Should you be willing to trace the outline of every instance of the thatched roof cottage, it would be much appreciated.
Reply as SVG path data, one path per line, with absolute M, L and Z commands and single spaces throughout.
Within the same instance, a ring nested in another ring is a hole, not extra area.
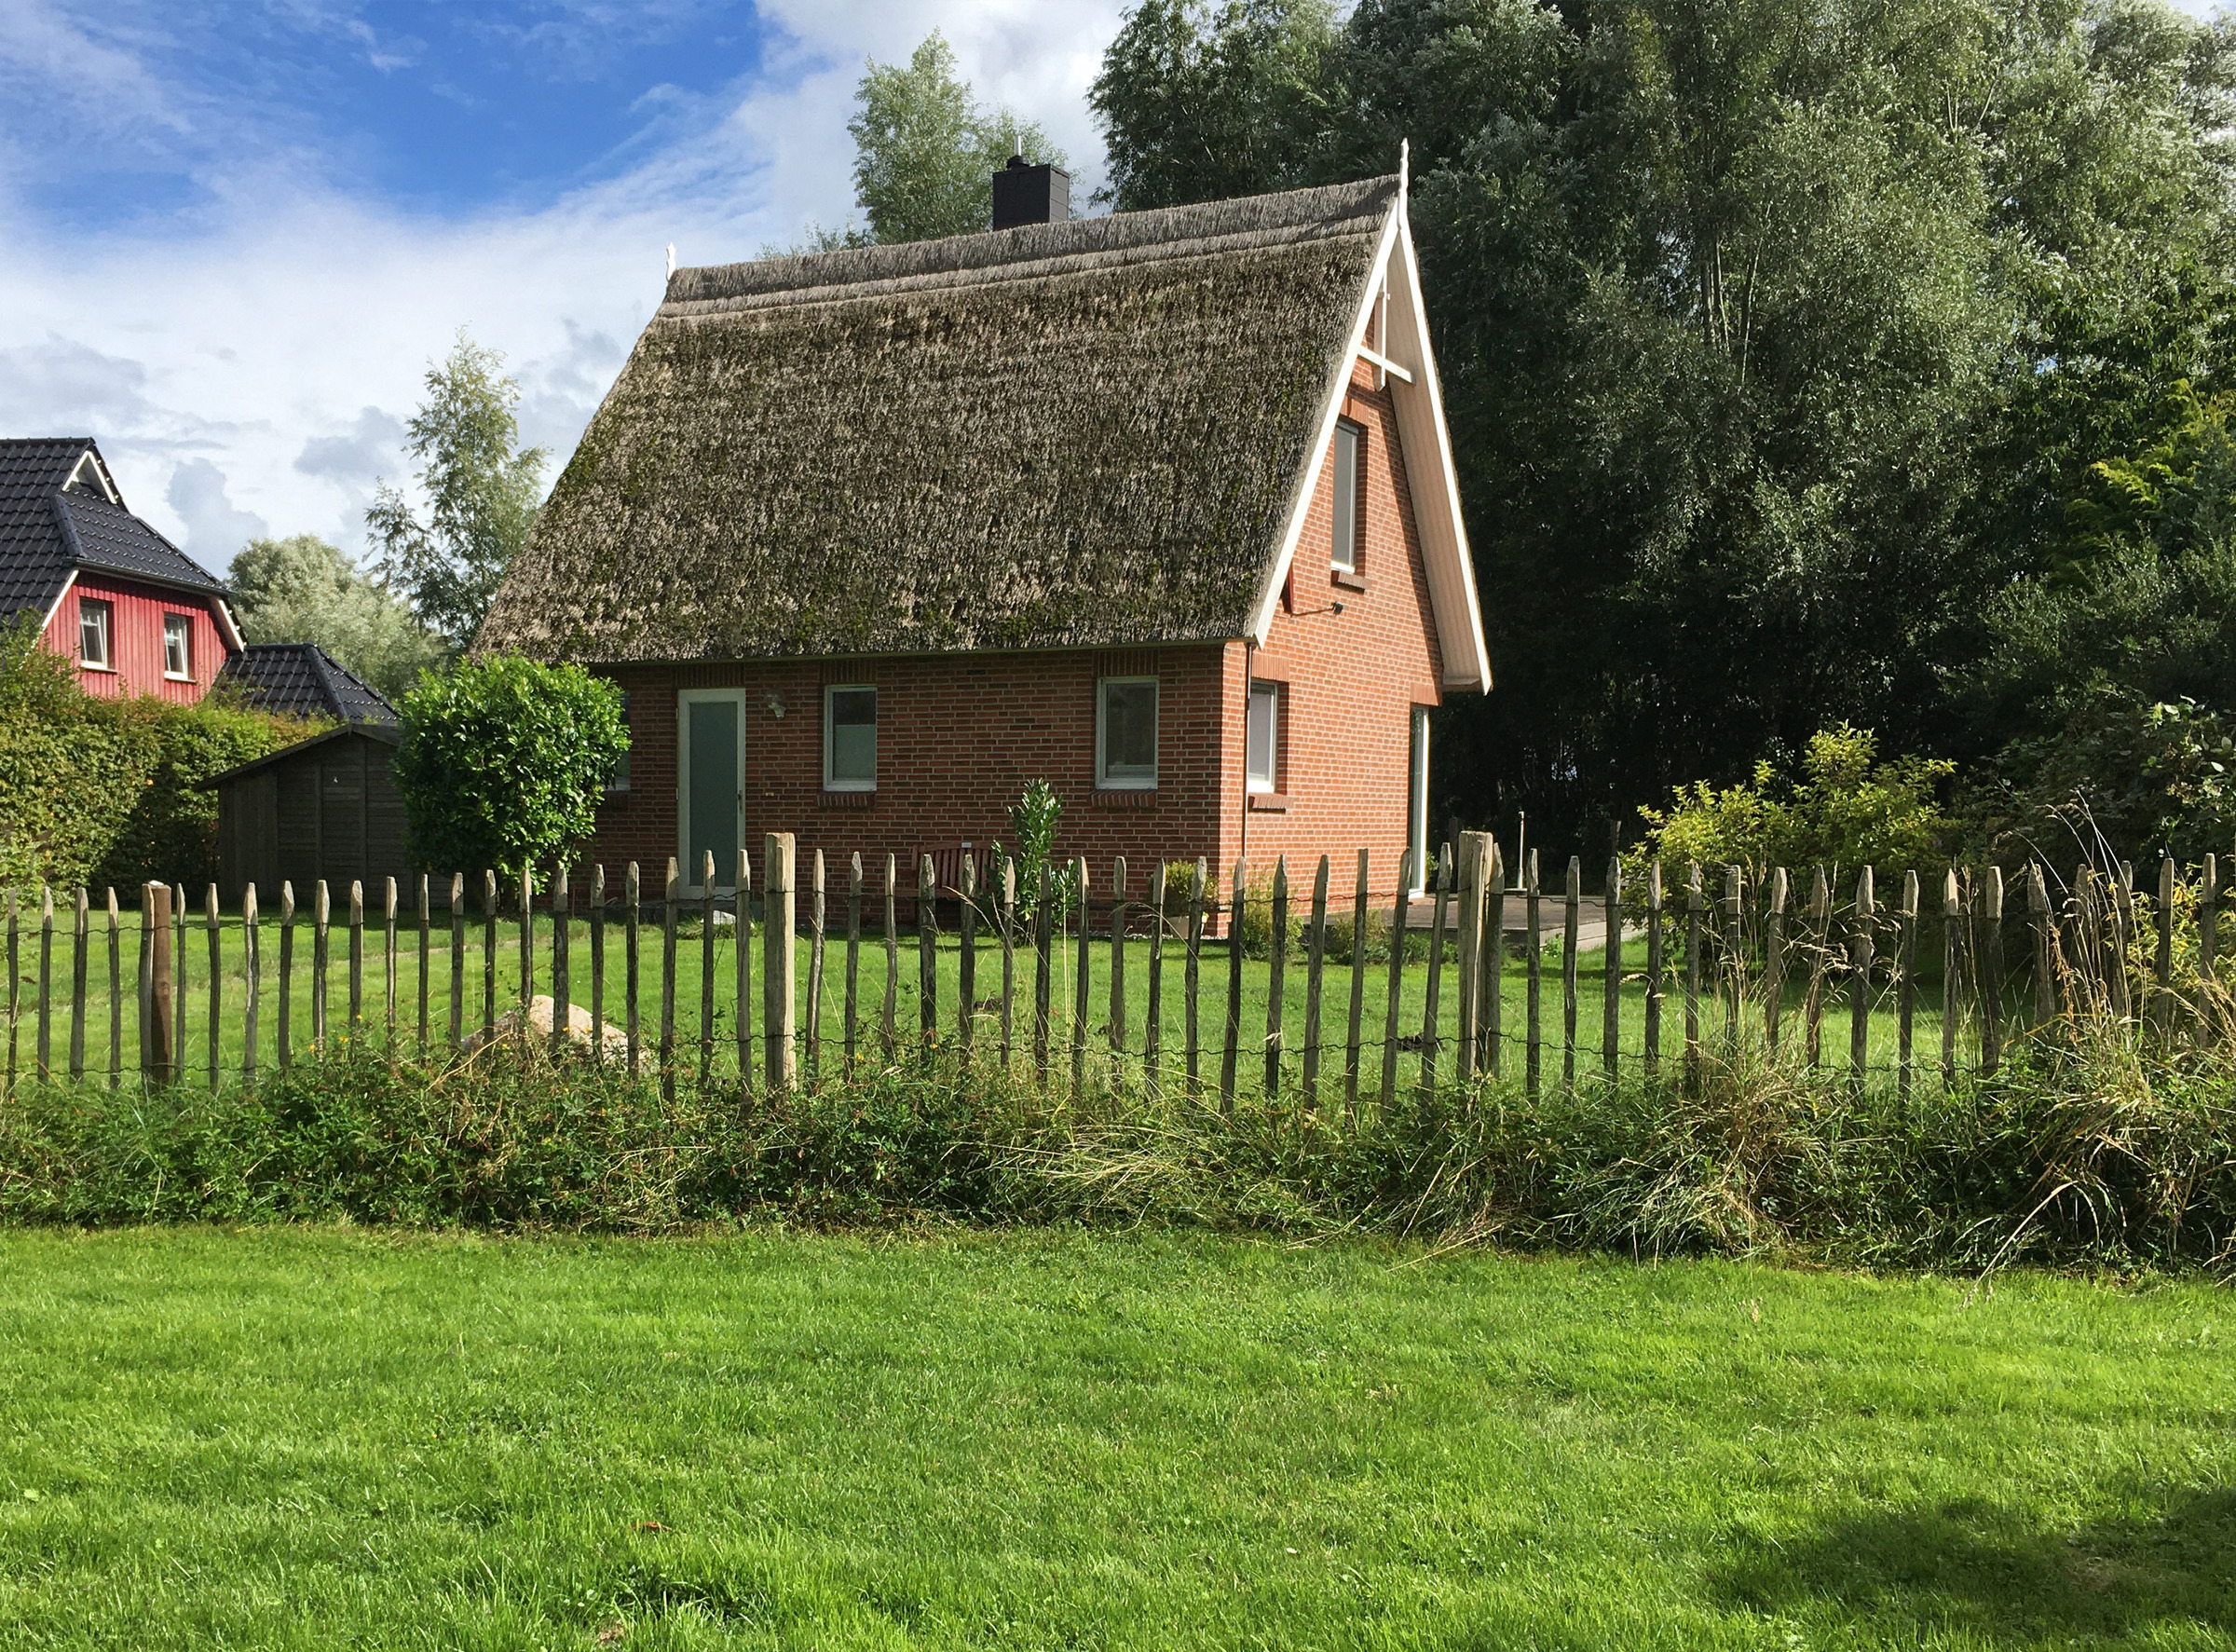
M 1488 689 L 1489 666 L 1399 176 L 1213 204 L 1010 227 L 942 240 L 680 270 L 555 486 L 476 644 L 592 664 L 627 692 L 634 750 L 600 819 L 596 858 L 728 867 L 765 830 L 795 830 L 807 853 L 951 851 L 1005 835 L 1004 809 L 1037 777 L 1066 799 L 1060 847 L 1097 856 L 1271 860 L 1371 849 L 1380 887 L 1393 887 L 1401 849 L 1425 841 L 1426 714 L 1447 693 Z

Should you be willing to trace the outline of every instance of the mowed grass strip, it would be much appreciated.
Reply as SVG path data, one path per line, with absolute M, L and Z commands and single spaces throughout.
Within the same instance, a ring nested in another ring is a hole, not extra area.
M 0 1645 L 422 1647 L 915 1646 L 2228 1646 L 2236 1632 L 2236 1372 L 2229 1296 L 2204 1282 L 2129 1290 L 2036 1275 L 1966 1284 L 1737 1266 L 1421 1255 L 1365 1244 L 1302 1250 L 1192 1237 L 976 1234 L 916 1241 L 772 1236 L 670 1242 L 391 1237 L 302 1230 L 12 1233 L 0 1237 Z

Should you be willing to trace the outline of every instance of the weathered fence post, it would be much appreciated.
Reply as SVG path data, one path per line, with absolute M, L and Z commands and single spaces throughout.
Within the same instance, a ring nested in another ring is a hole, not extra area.
M 1942 1067 L 1944 1089 L 1953 1087 L 1956 1082 L 1956 1065 L 1960 1000 L 1961 894 L 1957 873 L 1952 866 L 1944 874 L 1943 895 L 1943 971 L 1942 1025 Z
M 1743 880 L 1740 866 L 1727 863 L 1724 867 L 1725 890 L 1721 905 L 1719 989 L 1725 1001 L 1724 1041 L 1727 1059 L 1736 1056 L 1745 973 L 1743 922 Z
M 398 886 L 395 879 L 391 876 L 385 879 L 385 937 L 384 979 L 388 1042 L 392 1052 L 396 1042 L 397 1025 L 398 907 Z
M 1110 952 L 1107 1031 L 1111 1082 L 1114 1090 L 1121 1082 L 1125 1046 L 1125 975 L 1127 908 L 1127 866 L 1123 854 L 1114 858 L 1111 905 L 1109 935 Z
M 1610 855 L 1604 889 L 1603 997 L 1602 1065 L 1604 1075 L 1611 1083 L 1618 1078 L 1619 1054 L 1620 999 L 1623 976 L 1622 869 L 1619 855 Z
M 882 1004 L 881 1042 L 883 1058 L 889 1066 L 896 1059 L 898 1045 L 897 1017 L 897 984 L 899 965 L 897 922 L 897 857 L 890 853 L 885 856 L 882 891 L 882 910 L 885 971 Z
M 361 881 L 352 880 L 349 892 L 348 955 L 348 1005 L 347 1023 L 351 1043 L 359 1039 L 362 1017 L 364 904 Z
M 1005 1075 L 1012 1068 L 1014 1049 L 1014 1003 L 1016 992 L 1016 861 L 1005 852 L 1001 856 L 1002 874 L 999 896 L 1002 980 L 1000 1017 L 1000 1049 L 1002 1065 Z
M 143 887 L 143 920 L 151 942 L 149 1017 L 143 1046 L 148 1052 L 147 1072 L 155 1083 L 167 1085 L 177 1074 L 178 1053 L 173 1015 L 175 986 L 173 971 L 171 892 L 168 883 L 152 882 Z M 46 1051 L 42 1050 L 42 1076 L 46 1076 Z
M 1529 851 L 1524 868 L 1525 909 L 1526 996 L 1525 1094 L 1534 1099 L 1541 1092 L 1542 1042 L 1542 896 L 1536 851 Z
M 242 1071 L 244 1088 L 253 1092 L 255 1080 L 261 991 L 260 969 L 261 950 L 257 893 L 253 881 L 245 885 L 242 903 L 244 969 L 244 1044 Z M 116 1083 L 120 1040 L 115 1019 L 117 994 L 116 937 L 117 910 L 114 888 L 109 891 L 111 948 L 112 1026 L 112 1088 Z
M 86 1008 L 89 981 L 89 951 L 90 936 L 89 890 L 82 884 L 75 890 L 73 932 L 73 979 L 69 1072 L 73 1081 L 82 1079 L 84 1068 Z
M 1814 1072 L 1820 1064 L 1823 990 L 1830 965 L 1831 898 L 1826 868 L 1820 864 L 1814 868 L 1810 912 L 1810 938 L 1811 972 L 1804 1004 L 1806 1057 L 1808 1067 Z
M 602 1066 L 604 1062 L 605 999 L 604 948 L 606 922 L 606 888 L 604 868 L 601 861 L 593 865 L 588 917 L 588 939 L 591 973 L 591 1055 L 593 1065 Z
M 312 1044 L 321 1054 L 325 1051 L 328 1029 L 328 994 L 331 918 L 331 894 L 326 880 L 315 881 L 313 897 Z
M 1982 1073 L 1993 1074 L 1999 1065 L 2002 1043 L 2002 1003 L 2006 976 L 2002 930 L 2004 895 L 2003 875 L 1999 866 L 1989 865 L 1984 871 L 1979 902 L 1978 994 L 1981 1006 Z
M 550 1048 L 554 1058 L 565 1054 L 571 1027 L 571 964 L 569 933 L 571 915 L 571 888 L 568 866 L 563 859 L 556 867 L 551 894 L 552 924 L 552 1021 Z
M 1643 1060 L 1649 1077 L 1658 1072 L 1661 1040 L 1661 1017 L 1664 968 L 1663 882 L 1660 863 L 1657 860 L 1649 863 L 1647 876 L 1646 908 L 1646 963 L 1643 1012 Z
M 494 869 L 484 868 L 483 881 L 483 1031 L 485 1043 L 494 1033 L 496 1017 L 497 965 L 498 907 L 497 875 Z
M 796 837 L 789 832 L 764 835 L 764 959 L 763 976 L 766 1084 L 772 1098 L 790 1096 L 798 1081 L 798 1054 L 796 1043 Z
M 1369 854 L 1363 848 L 1357 853 L 1353 918 L 1352 974 L 1346 1045 L 1345 1108 L 1347 1118 L 1355 1117 L 1357 1110 L 1362 1047 L 1368 940 L 1370 921 Z M 1402 903 L 1410 881 L 1405 853 L 1399 857 L 1398 897 Z
M 739 1066 L 739 1090 L 742 1104 L 751 1097 L 754 1091 L 752 1047 L 754 1029 L 752 957 L 755 944 L 751 905 L 751 868 L 749 852 L 742 845 L 738 848 L 734 891 L 733 963 L 734 1032 Z
M 2154 994 L 2153 1017 L 2161 1039 L 2170 1039 L 2174 1031 L 2175 1009 L 2172 982 L 2174 910 L 2176 893 L 2176 870 L 2170 853 L 2164 853 L 2160 871 L 2156 917 L 2157 943 L 2155 961 L 2156 990 Z
M 1578 1003 L 1578 972 L 1576 956 L 1580 933 L 1581 879 L 1581 858 L 1572 854 L 1567 870 L 1564 896 L 1563 935 L 1563 1044 L 1562 1078 L 1564 1089 L 1573 1093 L 1575 1086 Z
M 1860 870 L 1851 939 L 1851 979 L 1850 1006 L 1851 1085 L 1859 1098 L 1863 1090 L 1867 1062 L 1869 1022 L 1872 991 L 1871 976 L 1875 951 L 1874 921 L 1875 912 L 1872 867 L 1867 864 Z
M 1451 902 L 1459 892 L 1459 873 L 1452 842 L 1448 840 L 1440 846 L 1425 994 L 1420 1058 L 1416 1082 L 1419 1092 L 1425 1097 L 1434 1090 L 1440 1043 L 1439 996 Z M 1467 853 L 1467 839 L 1461 835 L 1461 853 Z M 1495 865 L 1495 843 L 1492 853 Z
M 2111 997 L 2112 1013 L 2122 1021 L 2134 1018 L 2134 1011 L 2129 976 L 2129 952 L 2133 925 L 2133 863 L 2116 861 L 2109 880 L 2112 937 L 2106 979 Z
M 975 853 L 965 853 L 961 858 L 959 879 L 958 942 L 959 946 L 958 1038 L 960 1061 L 967 1072 L 972 1066 L 975 1026 L 977 1010 L 975 970 L 979 892 Z
M 1321 855 L 1316 870 L 1306 940 L 1307 986 L 1302 1068 L 1302 1106 L 1308 1110 L 1316 1109 L 1320 1056 L 1322 1002 L 1328 890 L 1331 867 L 1329 855 Z
M 20 1009 L 20 969 L 19 896 L 17 890 L 12 886 L 7 891 L 7 948 L 8 1041 L 6 1077 L 6 1094 L 12 1098 L 18 1081 L 19 1031 Z
M 1906 1105 L 1910 1098 L 1913 1079 L 1913 1035 L 1915 999 L 1916 947 L 1920 889 L 1919 878 L 1914 868 L 1905 871 L 1898 914 L 1900 929 L 1897 962 L 1898 978 L 1898 1062 L 1900 1097 Z
M 1224 1034 L 1220 1081 L 1220 1105 L 1222 1115 L 1231 1114 L 1235 1096 L 1242 992 L 1245 901 L 1247 897 L 1246 863 L 1238 858 L 1234 868 L 1232 903 L 1228 920 L 1229 942 L 1228 949 L 1229 981 L 1223 1027 Z
M 1083 854 L 1074 858 L 1072 877 L 1078 906 L 1078 949 L 1072 995 L 1071 1085 L 1074 1098 L 1085 1092 L 1086 1056 L 1091 1013 L 1091 935 L 1088 863 Z
M 677 955 L 677 918 L 681 883 L 678 858 L 668 857 L 663 890 L 662 935 L 662 975 L 658 1060 L 663 1099 L 674 1100 L 674 1069 L 676 1026 L 675 1004 L 675 980 Z
M 1402 989 L 1411 880 L 1401 862 L 1401 874 L 1393 903 L 1390 962 L 1381 1075 L 1381 1104 L 1385 1113 L 1395 1104 L 1401 1021 Z M 1425 886 L 1431 880 L 1425 874 L 1422 881 Z
M 174 1076 L 182 1083 L 184 1079 L 184 1065 L 188 1036 L 188 951 L 186 939 L 187 902 L 184 882 L 171 886 L 174 935 L 174 1021 L 172 1049 Z
M 1784 926 L 1789 892 L 1789 876 L 1786 868 L 1779 866 L 1771 871 L 1766 922 L 1765 1027 L 1766 1049 L 1773 1058 L 1779 1053 L 1780 1020 L 1786 967 Z
M 1162 1008 L 1164 948 L 1166 937 L 1167 865 L 1161 854 L 1152 865 L 1147 896 L 1152 922 L 1150 929 L 1147 967 L 1142 1073 L 1145 1091 L 1152 1099 L 1162 1093 Z
M 1704 898 L 1701 867 L 1697 863 L 1688 863 L 1686 890 L 1684 1007 L 1684 1081 L 1689 1090 L 1697 1086 L 1699 1079 L 1700 1047 L 1699 1022 L 1699 978 L 1700 922 Z
M 1208 869 L 1206 859 L 1198 856 L 1192 868 L 1183 958 L 1183 997 L 1185 1089 L 1191 1101 L 1200 1093 L 1200 1017 L 1199 1007 L 1200 955 L 1204 925 L 1204 897 Z
M 1053 997 L 1053 923 L 1055 902 L 1055 881 L 1052 868 L 1044 857 L 1039 867 L 1039 890 L 1034 914 L 1035 981 L 1033 1056 L 1037 1086 L 1044 1092 L 1047 1085 L 1051 1060 Z
M 627 863 L 624 877 L 624 986 L 625 1057 L 628 1072 L 633 1079 L 641 1072 L 640 995 L 640 961 L 641 877 L 639 864 L 633 860 Z
M 449 892 L 449 910 L 451 922 L 451 952 L 449 976 L 449 1043 L 455 1053 L 461 1045 L 463 1034 L 466 957 L 466 918 L 465 881 L 463 874 L 454 872 Z
M 277 1062 L 283 1074 L 292 1064 L 291 1030 L 295 902 L 291 881 L 282 880 L 280 919 L 280 946 L 277 1007 Z M 142 1041 L 144 1050 L 147 1039 L 148 987 L 143 985 Z M 148 939 L 143 920 L 143 973 L 149 968 Z
M 826 865 L 824 852 L 820 846 L 814 851 L 811 864 L 809 926 L 810 939 L 805 1035 L 807 1085 L 811 1092 L 820 1090 L 822 1027 L 826 941 Z
M 416 981 L 417 998 L 417 1051 L 422 1059 L 427 1056 L 430 1036 L 431 888 L 430 875 L 423 870 L 418 881 L 418 963 Z
M 2034 962 L 2036 1022 L 2046 1029 L 2056 1014 L 2055 963 L 2058 941 L 2057 915 L 2048 890 L 2045 868 L 2038 860 L 2029 865 L 2029 903 L 2034 915 L 2035 958 Z
M 848 925 L 844 996 L 843 1059 L 845 1071 L 851 1075 L 856 1064 L 858 1031 L 858 976 L 861 927 L 863 868 L 860 852 L 850 852 L 849 869 Z
M 920 853 L 916 867 L 920 1002 L 920 1039 L 927 1050 L 937 1043 L 936 904 L 937 886 L 934 864 L 930 853 Z
M 716 935 L 719 911 L 716 889 L 716 869 L 712 849 L 702 850 L 700 910 L 702 916 L 698 1082 L 702 1093 L 710 1085 L 715 1041 L 716 966 Z
M 1503 994 L 1509 876 L 1494 834 L 1483 834 L 1479 847 L 1482 888 L 1480 931 L 1474 981 L 1466 999 L 1474 1007 L 1474 1070 L 1497 1077 L 1503 1072 Z M 1518 858 L 1513 876 L 1521 877 L 1525 867 L 1534 879 L 1536 862 L 1518 843 Z
M 52 997 L 54 907 L 52 888 L 42 883 L 39 955 L 37 1021 L 35 1045 L 35 1072 L 41 1082 L 52 1079 Z
M 1277 855 L 1271 891 L 1266 1034 L 1263 1047 L 1264 1066 L 1264 1095 L 1270 1103 L 1278 1094 L 1285 1030 L 1285 972 L 1288 910 L 1288 895 L 1285 856 Z
M 214 1093 L 221 1085 L 222 992 L 223 969 L 221 921 L 218 886 L 213 881 L 206 886 L 205 913 L 206 942 L 210 965 L 210 983 L 208 998 L 207 1061 L 210 1087 Z

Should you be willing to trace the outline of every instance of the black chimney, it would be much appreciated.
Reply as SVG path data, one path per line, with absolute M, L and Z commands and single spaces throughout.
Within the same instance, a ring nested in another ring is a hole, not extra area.
M 1013 155 L 1002 171 L 992 174 L 992 228 L 1000 230 L 1025 225 L 1065 221 L 1070 218 L 1068 173 L 1051 165 L 1030 165 L 1019 155 Z

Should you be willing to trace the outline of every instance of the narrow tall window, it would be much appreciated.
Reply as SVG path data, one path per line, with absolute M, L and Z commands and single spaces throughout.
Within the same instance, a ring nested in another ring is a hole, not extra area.
M 112 604 L 107 601 L 80 596 L 78 604 L 80 636 L 80 659 L 83 665 L 98 669 L 114 669 L 111 649 Z
M 628 792 L 631 787 L 631 751 L 625 745 L 607 779 L 606 789 L 610 792 Z M 624 690 L 620 695 L 620 719 L 625 736 L 633 740 L 633 729 L 631 717 L 631 694 Z
M 1347 572 L 1357 571 L 1358 506 L 1363 429 L 1346 420 L 1339 420 L 1335 431 L 1332 454 L 1333 472 L 1333 500 L 1330 559 L 1332 568 Z
M 1426 889 L 1428 874 L 1427 786 L 1428 777 L 1429 707 L 1416 706 L 1412 709 L 1409 771 L 1408 848 L 1410 893 L 1422 893 Z
M 1271 793 L 1276 789 L 1278 729 L 1280 689 L 1277 684 L 1255 681 L 1251 684 L 1246 733 L 1248 786 L 1251 792 Z
M 877 788 L 877 758 L 878 689 L 870 685 L 838 685 L 825 689 L 825 787 L 831 791 L 870 792 Z
M 176 679 L 191 678 L 191 620 L 187 615 L 167 614 L 164 618 L 164 654 L 166 677 Z
M 1103 678 L 1098 683 L 1097 736 L 1098 745 L 1098 785 L 1105 788 L 1149 789 L 1157 785 L 1158 683 L 1155 678 Z

